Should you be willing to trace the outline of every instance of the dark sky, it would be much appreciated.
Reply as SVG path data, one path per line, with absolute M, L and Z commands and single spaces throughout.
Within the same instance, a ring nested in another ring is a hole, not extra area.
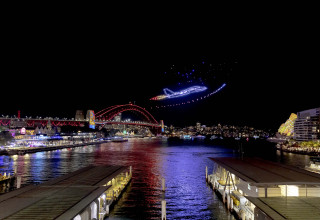
M 313 28 L 292 25 L 285 28 L 280 26 L 255 29 L 243 29 L 241 25 L 219 29 L 219 27 L 201 26 L 196 23 L 191 24 L 180 22 L 174 23 L 170 26 L 129 21 L 114 26 L 104 25 L 104 26 L 51 21 L 49 24 L 20 22 L 15 27 L 9 26 L 2 41 L 1 56 L 1 95 L 0 114 L 16 114 L 17 110 L 21 110 L 22 116 L 31 115 L 73 117 L 77 109 L 92 109 L 97 111 L 114 104 L 124 104 L 134 100 L 139 105 L 149 107 L 149 98 L 162 92 L 164 86 L 163 74 L 172 64 L 187 65 L 199 62 L 203 57 L 210 62 L 215 63 L 233 60 L 237 60 L 237 65 L 229 75 L 227 87 L 219 93 L 202 102 L 183 108 L 171 108 L 165 111 L 151 111 L 158 120 L 163 119 L 167 125 L 171 124 L 180 126 L 191 125 L 198 121 L 207 125 L 212 125 L 217 123 L 253 126 L 257 128 L 276 129 L 289 117 L 290 113 L 320 106 L 319 95 L 319 82 L 316 78 L 319 74 L 319 44 Z

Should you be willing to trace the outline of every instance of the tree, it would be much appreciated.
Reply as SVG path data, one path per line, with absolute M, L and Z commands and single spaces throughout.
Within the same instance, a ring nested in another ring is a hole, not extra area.
M 1 131 L 0 134 L 0 145 L 6 145 L 13 140 L 13 137 L 9 131 Z

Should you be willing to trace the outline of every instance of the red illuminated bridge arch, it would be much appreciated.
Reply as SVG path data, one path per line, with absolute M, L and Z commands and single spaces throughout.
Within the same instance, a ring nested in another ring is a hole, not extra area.
M 136 105 L 130 104 L 126 104 L 124 105 L 117 105 L 106 108 L 100 111 L 95 114 L 96 120 L 103 120 L 107 121 L 111 120 L 120 113 L 127 111 L 133 111 L 137 112 L 145 118 L 148 123 L 160 125 L 159 124 L 157 121 L 148 111 L 141 107 Z

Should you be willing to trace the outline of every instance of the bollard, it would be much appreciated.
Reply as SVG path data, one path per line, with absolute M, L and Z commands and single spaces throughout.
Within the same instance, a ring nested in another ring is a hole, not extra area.
M 225 189 L 223 192 L 223 196 L 222 194 L 223 198 L 223 202 L 225 205 Z
M 230 209 L 233 210 L 233 199 L 231 197 L 230 202 Z
M 162 191 L 164 192 L 166 190 L 165 185 L 165 178 L 162 178 Z
M 132 166 L 130 166 L 130 178 L 132 175 Z
M 161 220 L 166 220 L 166 200 L 162 200 L 161 202 L 162 206 L 162 211 Z
M 227 207 L 229 211 L 230 209 L 230 195 L 228 193 L 227 198 Z
M 106 205 L 106 214 L 110 215 L 109 214 L 109 205 Z
M 206 181 L 208 181 L 208 167 L 206 165 Z
M 21 176 L 17 176 L 17 188 L 18 190 L 21 186 Z
M 246 219 L 246 215 L 244 211 L 243 211 L 241 215 L 241 219 L 245 220 Z

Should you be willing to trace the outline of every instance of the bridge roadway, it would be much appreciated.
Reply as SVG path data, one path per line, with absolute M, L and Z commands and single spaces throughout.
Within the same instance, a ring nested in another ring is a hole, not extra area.
M 131 167 L 115 166 L 103 165 L 105 166 L 89 166 L 68 174 L 49 181 L 39 185 L 31 185 L 0 195 L 0 219 L 59 219 L 63 220 L 68 219 L 78 220 L 85 219 L 103 219 L 109 212 L 110 206 L 114 204 L 131 179 Z
M 83 126 L 87 123 L 89 123 L 89 120 L 77 120 L 67 119 L 63 119 L 43 118 L 45 119 L 37 118 L 23 118 L 17 119 L 19 118 L 0 117 L 0 126 L 7 126 L 16 124 L 18 128 L 19 127 L 30 127 L 45 126 L 50 122 L 52 126 Z M 158 128 L 162 126 L 160 124 L 152 123 L 141 121 L 125 121 L 105 120 L 95 120 L 96 125 L 113 124 L 123 124 L 128 125 L 145 126 Z
M 155 128 L 160 128 L 161 126 L 153 116 L 144 108 L 130 103 L 128 104 L 110 106 L 98 112 L 94 115 L 93 111 L 89 110 L 91 119 L 92 115 L 96 123 L 101 124 L 105 124 L 118 123 L 113 120 L 117 115 L 123 112 L 132 111 L 137 113 L 144 118 L 147 122 L 133 122 L 123 121 L 119 124 L 126 124 L 143 126 L 147 126 Z M 52 118 L 47 118 L 41 119 L 41 117 L 36 119 L 28 118 L 20 118 L 20 111 L 18 114 L 19 117 L 12 118 L 6 117 L 0 117 L 0 126 L 7 126 L 13 124 L 19 125 L 18 127 L 35 127 L 40 125 L 45 126 L 50 122 L 54 126 L 67 126 L 65 125 L 74 126 L 83 126 L 90 121 L 88 119 L 84 120 L 69 120 L 65 118 L 64 119 Z
M 143 126 L 156 127 L 160 128 L 161 126 L 160 124 L 156 124 L 140 121 L 117 121 L 109 120 L 105 121 L 101 120 L 97 120 L 96 123 L 96 124 L 100 125 L 98 124 L 119 124 L 134 125 Z

